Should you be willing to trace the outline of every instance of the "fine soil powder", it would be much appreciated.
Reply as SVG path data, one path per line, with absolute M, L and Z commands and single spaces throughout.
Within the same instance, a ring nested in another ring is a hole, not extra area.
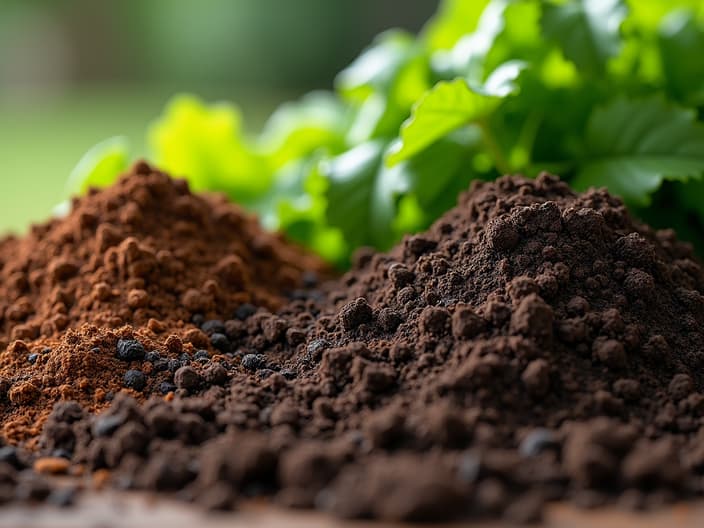
M 671 231 L 655 231 L 631 219 L 621 201 L 600 190 L 577 195 L 555 177 L 505 177 L 494 183 L 476 183 L 428 232 L 407 238 L 388 254 L 359 251 L 352 270 L 337 280 L 315 283 L 325 270 L 321 263 L 258 229 L 255 222 L 224 203 L 190 195 L 184 185 L 141 164 L 115 187 L 80 200 L 69 217 L 38 228 L 28 238 L 3 242 L 2 299 L 7 349 L 0 358 L 0 403 L 6 440 L 34 447 L 35 453 L 67 459 L 125 489 L 160 490 L 214 509 L 232 509 L 240 498 L 264 494 L 289 507 L 318 508 L 343 517 L 419 521 L 502 516 L 521 523 L 537 520 L 546 501 L 568 499 L 589 507 L 617 500 L 636 509 L 702 494 L 704 483 L 704 334 L 704 273 L 688 245 L 678 242 Z M 13 447 L 0 448 L 0 483 L 6 473 L 5 499 L 46 497 L 49 488 L 30 474 L 16 472 L 31 456 Z M 42 431 L 16 425 L 22 416 L 35 416 L 59 400 Z M 154 261 L 143 268 L 129 260 L 149 246 Z M 122 234 L 103 247 L 104 225 Z M 96 295 L 104 283 L 110 296 Z M 57 261 L 73 266 L 61 272 Z M 93 413 L 113 400 L 102 414 Z

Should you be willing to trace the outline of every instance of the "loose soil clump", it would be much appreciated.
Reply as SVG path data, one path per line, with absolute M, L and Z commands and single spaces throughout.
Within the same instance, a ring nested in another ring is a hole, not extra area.
M 202 331 L 191 319 L 197 313 L 196 323 L 231 317 L 236 313 L 255 312 L 259 306 L 274 310 L 285 303 L 326 267 L 316 258 L 260 228 L 256 219 L 227 202 L 223 196 L 197 196 L 189 192 L 186 181 L 175 180 L 141 162 L 109 190 L 91 191 L 88 196 L 73 201 L 70 215 L 33 228 L 24 238 L 8 238 L 0 242 L 0 417 L 3 436 L 15 443 L 37 436 L 52 404 L 60 399 L 77 401 L 93 410 L 106 406 L 115 393 L 128 388 L 134 396 L 171 391 L 172 373 L 182 366 L 178 358 L 217 355 L 230 349 L 225 330 L 211 326 Z
M 186 306 L 164 325 L 207 334 L 219 354 L 193 354 L 164 372 L 165 382 L 176 391 L 139 403 L 129 390 L 117 393 L 111 406 L 98 416 L 71 400 L 57 404 L 43 429 L 38 448 L 42 455 L 62 454 L 90 471 L 109 470 L 113 486 L 169 492 L 212 509 L 232 509 L 241 498 L 264 494 L 289 507 L 316 508 L 344 517 L 416 521 L 503 516 L 519 523 L 538 520 L 546 501 L 569 499 L 587 507 L 617 501 L 637 509 L 702 494 L 704 479 L 704 272 L 689 246 L 677 241 L 672 231 L 656 231 L 632 219 L 621 202 L 601 189 L 577 195 L 555 177 L 543 175 L 535 180 L 507 176 L 494 183 L 475 183 L 457 205 L 423 234 L 408 237 L 388 254 L 358 251 L 353 269 L 343 277 L 320 286 L 320 291 L 298 292 L 288 304 L 262 302 L 270 311 L 241 305 L 230 320 L 207 319 L 225 312 Z M 120 370 L 132 386 L 152 383 L 131 372 L 154 345 L 145 334 L 122 330 L 103 349 L 128 360 L 132 368 Z

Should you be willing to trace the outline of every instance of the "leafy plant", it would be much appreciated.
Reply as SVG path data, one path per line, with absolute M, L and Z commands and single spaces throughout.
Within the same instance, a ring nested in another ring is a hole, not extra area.
M 258 137 L 244 136 L 239 111 L 231 104 L 206 105 L 193 96 L 177 96 L 149 130 L 151 160 L 166 170 L 189 179 L 196 189 L 224 191 L 234 200 L 259 213 L 266 226 L 282 231 L 343 267 L 354 249 L 367 244 L 385 250 L 406 233 L 422 229 L 454 204 L 458 193 L 473 179 L 492 179 L 503 173 L 537 174 L 543 170 L 555 171 L 579 190 L 603 185 L 622 197 L 634 212 L 655 223 L 674 226 L 704 249 L 704 60 L 704 4 L 696 0 L 446 0 L 418 37 L 399 30 L 385 32 L 335 79 L 335 92 L 314 93 L 277 110 Z M 90 150 L 71 177 L 71 191 L 81 191 L 89 184 L 107 184 L 126 166 L 128 149 L 123 140 L 111 140 Z

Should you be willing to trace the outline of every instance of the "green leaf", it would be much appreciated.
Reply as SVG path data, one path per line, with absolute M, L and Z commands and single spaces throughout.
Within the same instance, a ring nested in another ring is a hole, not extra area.
M 127 138 L 121 136 L 117 136 L 104 141 L 96 145 L 84 154 L 70 174 L 66 187 L 67 193 L 71 195 L 77 195 L 85 193 L 89 187 L 105 187 L 115 182 L 120 174 L 126 170 L 130 162 L 129 146 Z
M 383 222 L 378 222 L 376 216 L 386 217 L 390 213 L 371 206 L 377 175 L 385 145 L 379 141 L 371 141 L 357 146 L 339 156 L 321 165 L 321 173 L 328 181 L 329 186 L 326 193 L 327 203 L 327 219 L 331 225 L 340 228 L 349 244 L 354 247 L 390 238 L 390 226 Z
M 533 67 L 537 67 L 552 46 L 547 45 L 542 33 L 540 21 L 542 12 L 540 2 L 513 1 L 507 4 L 501 14 L 501 31 L 492 39 L 491 47 L 484 60 L 483 74 L 510 60 L 525 60 Z
M 566 57 L 574 62 L 579 69 L 594 75 L 603 74 L 607 61 L 618 54 L 621 46 L 620 35 L 620 28 L 627 14 L 627 7 L 622 0 L 568 0 L 559 3 L 554 1 L 546 2 L 543 9 L 542 27 L 546 37 L 555 41 L 561 46 Z
M 442 50 L 451 49 L 457 42 L 462 37 L 473 32 L 476 28 L 482 13 L 491 0 L 443 0 L 437 14 L 430 20 L 424 29 L 421 37 L 430 50 Z
M 346 136 L 347 143 L 354 145 L 374 139 L 389 139 L 395 137 L 402 122 L 407 118 L 414 103 L 429 87 L 429 70 L 426 58 L 415 40 L 402 31 L 389 31 L 377 38 L 374 45 L 367 50 L 336 78 L 336 88 L 344 99 L 350 102 L 356 111 Z
M 343 151 L 346 147 L 344 138 L 349 122 L 350 109 L 332 94 L 325 92 L 312 92 L 297 102 L 283 104 L 275 111 L 267 122 L 259 140 L 260 147 L 269 159 L 271 166 L 277 170 L 289 162 L 305 158 L 319 149 L 325 149 L 334 155 Z
M 226 193 L 233 199 L 245 204 L 255 201 L 270 189 L 273 179 L 260 158 L 246 141 L 242 133 L 241 116 L 239 110 L 231 104 L 221 103 L 207 105 L 194 96 L 182 95 L 173 98 L 162 116 L 149 127 L 148 138 L 155 163 L 170 173 L 187 178 L 195 190 L 218 190 Z
M 328 261 L 342 267 L 347 266 L 350 250 L 340 230 L 329 225 L 325 217 L 326 203 L 324 193 L 329 185 L 317 171 L 319 160 L 315 155 L 307 159 L 289 163 L 278 173 L 276 181 L 270 193 L 266 195 L 265 199 L 253 208 L 260 216 L 263 225 L 269 229 L 283 231 L 292 240 L 307 246 Z
M 694 14 L 699 21 L 704 21 L 704 4 L 699 0 L 627 0 L 628 8 L 630 12 L 629 21 L 643 32 L 649 34 L 655 34 L 665 17 L 670 13 L 677 10 L 685 10 Z
M 362 102 L 374 92 L 388 93 L 399 71 L 409 59 L 418 50 L 413 36 L 403 31 L 397 30 L 390 30 L 379 35 L 371 46 L 366 50 L 336 77 L 335 82 L 336 89 L 346 100 Z
M 480 94 L 491 97 L 506 97 L 519 91 L 519 87 L 516 81 L 520 75 L 529 65 L 524 61 L 518 60 L 512 60 L 501 65 L 492 72 L 483 84 L 476 84 L 470 83 L 472 90 Z
M 704 24 L 698 24 L 691 12 L 684 10 L 671 12 L 662 22 L 659 29 L 659 49 L 662 61 L 665 81 L 669 91 L 675 98 L 684 103 L 696 106 L 704 105 L 704 59 L 692 60 L 691 53 L 704 53 Z
M 385 171 L 397 171 L 403 175 L 403 179 L 407 182 L 405 196 L 413 196 L 423 213 L 422 222 L 414 227 L 414 231 L 426 228 L 439 216 L 456 204 L 458 194 L 467 188 L 470 181 L 477 176 L 471 166 L 472 160 L 482 145 L 482 139 L 479 130 L 475 128 L 468 133 L 462 134 L 455 133 L 439 141 L 418 156 L 389 168 L 384 166 Z
M 647 206 L 650 202 L 650 195 L 666 180 L 684 181 L 693 178 L 700 178 L 704 172 L 704 126 L 696 121 L 693 111 L 668 104 L 662 98 L 654 96 L 645 99 L 631 100 L 620 98 L 594 111 L 587 126 L 585 141 L 586 153 L 573 184 L 578 190 L 593 186 L 606 186 L 612 193 L 622 196 L 627 203 L 637 206 Z
M 328 186 L 325 192 L 327 203 L 327 218 L 331 226 L 341 229 L 349 246 L 371 245 L 379 249 L 388 249 L 406 230 L 416 231 L 424 228 L 440 214 L 454 205 L 459 191 L 466 188 L 469 181 L 474 177 L 469 165 L 480 139 L 476 134 L 472 136 L 458 136 L 441 140 L 418 156 L 391 167 L 386 166 L 381 162 L 386 146 L 381 142 L 367 142 L 322 165 L 322 174 L 327 178 Z M 402 201 L 410 197 L 420 207 L 411 220 L 408 216 L 400 219 Z M 404 231 L 399 231 L 399 225 L 403 225 Z
M 510 0 L 491 0 L 482 13 L 479 19 L 476 30 L 462 37 L 452 49 L 446 52 L 440 51 L 433 54 L 432 59 L 433 68 L 443 78 L 448 79 L 456 77 L 464 77 L 473 83 L 480 83 L 484 78 L 485 60 L 496 40 L 505 27 L 505 13 L 510 4 Z
M 491 75 L 483 85 L 472 88 L 463 78 L 448 82 L 441 81 L 419 100 L 412 112 L 411 116 L 403 125 L 400 132 L 401 143 L 387 156 L 387 163 L 391 165 L 412 157 L 458 128 L 483 119 L 496 109 L 504 97 L 516 92 L 518 88 L 515 81 L 526 66 L 521 61 L 515 61 L 501 66 Z

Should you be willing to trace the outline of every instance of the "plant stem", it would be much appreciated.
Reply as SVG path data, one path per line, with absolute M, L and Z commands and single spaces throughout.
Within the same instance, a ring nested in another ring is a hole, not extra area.
M 490 155 L 494 158 L 497 168 L 501 174 L 511 174 L 511 167 L 485 119 L 477 122 L 477 124 L 481 130 L 483 139 L 486 147 L 489 151 Z

